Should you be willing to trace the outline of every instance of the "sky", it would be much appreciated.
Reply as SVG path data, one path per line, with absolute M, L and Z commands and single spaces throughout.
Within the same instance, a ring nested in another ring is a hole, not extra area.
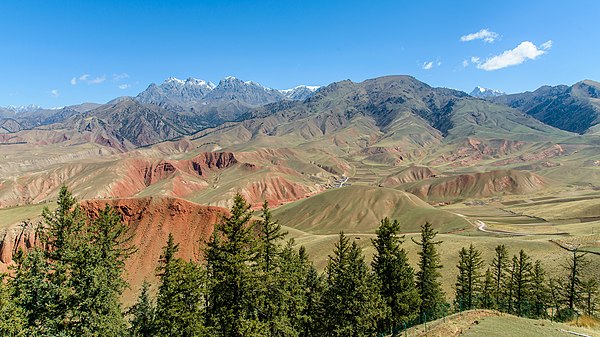
M 159 83 L 172 76 L 184 79 L 192 77 L 214 82 L 230 75 L 278 89 L 290 88 L 301 84 L 324 85 L 346 79 L 358 81 L 385 75 L 402 74 L 410 75 L 433 86 L 453 88 L 469 92 L 476 86 L 490 87 L 510 93 L 534 90 L 542 85 L 572 84 L 584 79 L 600 80 L 600 52 L 598 16 L 600 1 L 444 1 L 364 0 L 228 1 L 224 0 L 166 1 L 105 0 L 101 1 L 3 0 L 0 5 L 0 106 L 37 104 L 49 108 L 88 102 L 103 103 L 120 96 L 135 96 L 153 82 Z

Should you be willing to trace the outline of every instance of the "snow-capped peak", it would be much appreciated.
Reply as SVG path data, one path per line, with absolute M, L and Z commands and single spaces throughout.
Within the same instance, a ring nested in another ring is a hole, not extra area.
M 471 96 L 479 98 L 487 98 L 500 96 L 506 94 L 503 92 L 495 89 L 491 89 L 479 86 L 476 86 L 470 94 Z
M 23 105 L 19 106 L 11 105 L 5 107 L 5 109 L 11 111 L 15 113 L 21 113 L 35 111 L 43 109 L 42 107 L 34 104 L 30 104 L 28 105 Z
M 320 88 L 322 86 L 315 86 L 303 85 L 299 85 L 293 88 L 280 90 L 281 93 L 286 94 L 291 92 L 296 91 L 303 89 L 306 89 L 310 91 L 310 92 L 314 92 Z
M 171 83 L 175 82 L 173 83 L 183 84 L 186 82 L 182 80 L 174 77 L 170 77 L 165 80 L 165 83 Z

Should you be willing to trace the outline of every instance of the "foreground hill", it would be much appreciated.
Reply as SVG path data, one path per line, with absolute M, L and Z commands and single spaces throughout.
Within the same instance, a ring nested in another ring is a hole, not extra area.
M 385 217 L 396 219 L 401 223 L 401 232 L 418 232 L 425 221 L 432 223 L 439 232 L 448 232 L 471 226 L 466 220 L 452 213 L 436 209 L 412 194 L 391 189 L 353 185 L 324 192 L 312 197 L 288 204 L 277 209 L 273 212 L 275 218 L 279 219 L 281 224 L 306 232 L 317 234 L 330 234 L 342 231 L 350 233 L 372 233 L 379 226 L 379 221 Z

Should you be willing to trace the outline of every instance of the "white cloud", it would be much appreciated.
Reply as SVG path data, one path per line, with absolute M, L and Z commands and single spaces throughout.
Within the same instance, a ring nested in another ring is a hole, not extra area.
M 461 35 L 460 41 L 464 42 L 471 41 L 478 39 L 480 39 L 488 43 L 493 43 L 496 39 L 500 37 L 497 33 L 490 31 L 487 29 L 481 29 L 480 31 L 462 36 Z
M 480 58 L 478 57 L 473 56 L 472 58 L 471 56 L 471 62 L 476 64 L 480 63 Z
M 122 90 L 129 88 L 130 86 L 130 84 L 122 84 L 118 85 L 119 90 L 120 89 L 124 89 Z
M 98 84 L 102 83 L 106 80 L 106 76 L 104 74 L 103 76 L 97 77 L 93 79 L 87 81 L 88 84 Z
M 552 40 L 549 40 L 544 43 L 540 45 L 540 48 L 544 50 L 548 50 L 552 48 L 553 42 Z
M 468 68 L 469 62 L 469 61 L 465 59 L 465 60 L 462 61 L 462 66 L 466 68 L 467 66 Z
M 116 82 L 118 82 L 122 80 L 130 78 L 130 75 L 126 73 L 121 73 L 119 74 L 113 74 L 113 80 Z
M 102 83 L 106 81 L 106 75 L 98 76 L 94 78 L 89 77 L 92 75 L 88 74 L 83 74 L 78 77 L 74 77 L 70 80 L 70 84 L 72 85 L 76 85 L 81 82 L 84 82 L 88 84 L 98 84 Z M 124 73 L 123 74 L 119 74 L 114 76 L 120 76 L 120 79 L 126 78 L 125 75 L 130 76 Z
M 58 89 L 54 89 L 50 91 L 50 93 L 53 97 L 57 98 L 55 97 L 59 97 L 60 94 Z
M 505 50 L 502 54 L 491 57 L 482 62 L 476 57 L 472 57 L 472 62 L 476 64 L 478 69 L 489 71 L 497 70 L 511 66 L 518 65 L 529 59 L 533 60 L 548 52 L 544 51 L 551 48 L 552 42 L 550 41 L 542 44 L 539 49 L 536 45 L 529 41 L 524 41 L 512 50 Z
M 433 61 L 428 61 L 430 62 L 424 62 L 422 66 L 422 69 L 426 70 L 430 70 L 433 66 Z

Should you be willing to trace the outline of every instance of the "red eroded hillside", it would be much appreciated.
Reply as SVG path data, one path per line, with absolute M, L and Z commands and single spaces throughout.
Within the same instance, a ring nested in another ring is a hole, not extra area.
M 161 251 L 167 240 L 169 233 L 173 234 L 175 242 L 179 244 L 179 258 L 197 260 L 201 257 L 203 244 L 209 239 L 214 227 L 220 216 L 226 214 L 228 210 L 218 207 L 204 206 L 180 199 L 169 197 L 152 197 L 148 198 L 130 198 L 107 200 L 84 200 L 80 204 L 91 217 L 96 217 L 100 211 L 107 203 L 115 208 L 122 216 L 125 223 L 130 227 L 133 237 L 132 244 L 137 248 L 137 252 L 126 262 L 127 276 L 132 288 L 125 295 L 126 299 L 134 294 L 145 279 L 152 282 L 155 280 L 155 271 Z

